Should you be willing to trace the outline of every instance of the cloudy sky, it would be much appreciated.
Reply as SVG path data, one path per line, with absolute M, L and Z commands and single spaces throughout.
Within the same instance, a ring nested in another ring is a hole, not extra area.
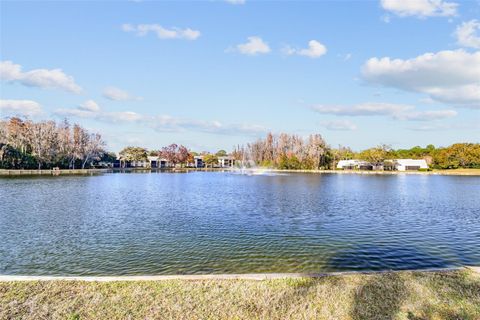
M 126 145 L 140 145 L 153 149 L 174 142 L 184 144 L 197 151 L 227 149 L 254 139 L 269 131 L 300 134 L 321 133 L 332 146 L 345 145 L 358 149 L 384 143 L 399 147 L 430 144 L 443 145 L 461 141 L 480 142 L 480 1 L 415 0 L 274 2 L 230 0 L 226 1 L 165 2 L 139 1 L 24 2 L 4 1 L 0 2 L 0 74 L 1 78 L 0 117 L 23 115 L 36 120 L 68 118 L 103 134 L 112 150 L 117 151 Z

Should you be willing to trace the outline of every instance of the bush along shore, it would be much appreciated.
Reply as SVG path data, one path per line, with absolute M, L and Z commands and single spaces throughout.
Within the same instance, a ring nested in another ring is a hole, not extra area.
M 91 281 L 0 281 L 0 319 L 343 319 L 347 320 L 360 319 L 467 319 L 480 320 L 480 273 L 473 269 L 465 268 L 456 270 L 436 271 L 406 271 L 363 274 L 358 273 L 317 277 L 300 277 L 264 280 L 232 279 L 143 281 L 117 281 L 107 282 Z

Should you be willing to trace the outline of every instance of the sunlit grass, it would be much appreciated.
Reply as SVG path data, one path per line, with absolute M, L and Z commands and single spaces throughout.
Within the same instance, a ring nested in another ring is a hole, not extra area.
M 458 173 L 476 175 L 480 175 L 480 169 L 472 168 L 460 168 L 456 169 L 444 169 L 446 170 L 437 169 L 433 170 L 433 172 L 446 173 L 452 173 L 450 174 Z
M 192 281 L 184 280 L 117 282 L 96 282 L 64 281 L 0 282 L 0 319 L 280 319 L 468 319 L 480 319 L 480 274 L 468 270 L 444 272 L 406 272 L 368 275 L 362 274 L 309 278 L 256 281 L 252 280 L 210 280 Z

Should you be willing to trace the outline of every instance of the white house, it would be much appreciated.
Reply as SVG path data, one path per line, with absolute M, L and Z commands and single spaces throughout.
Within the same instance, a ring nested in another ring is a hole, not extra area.
M 201 156 L 194 156 L 194 167 L 197 168 L 203 168 L 205 165 L 203 159 L 205 157 Z
M 148 156 L 148 161 L 144 162 L 144 163 L 143 167 L 158 168 L 165 168 L 170 166 L 170 164 L 168 160 L 157 156 Z
M 217 158 L 219 159 L 218 160 L 219 166 L 223 168 L 232 167 L 235 165 L 235 160 L 233 157 L 229 156 L 221 156 Z
M 352 159 L 350 160 L 340 160 L 337 165 L 336 167 L 337 169 L 350 170 L 356 169 L 360 164 L 362 162 L 359 160 Z
M 423 159 L 396 159 L 395 162 L 395 166 L 396 170 L 401 171 L 409 171 L 423 169 L 428 169 L 428 167 L 427 162 Z
M 126 167 L 135 168 L 144 168 L 148 167 L 148 163 L 150 162 L 146 161 L 142 160 L 143 161 L 127 161 L 126 166 Z
M 340 160 L 336 167 L 337 169 L 350 170 L 358 169 L 361 170 L 384 170 L 388 169 L 382 164 L 374 164 L 369 162 L 353 159 L 349 160 Z M 428 169 L 428 165 L 424 159 L 415 160 L 413 159 L 397 159 L 395 160 L 391 160 L 385 161 L 393 164 L 389 168 L 400 171 L 411 171 L 423 169 Z

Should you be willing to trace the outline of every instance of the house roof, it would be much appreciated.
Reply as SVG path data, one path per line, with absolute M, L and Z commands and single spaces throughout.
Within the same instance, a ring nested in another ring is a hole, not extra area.
M 340 166 L 356 165 L 357 164 L 361 162 L 360 160 L 352 159 L 348 160 L 340 160 L 337 165 Z
M 423 159 L 396 159 L 397 164 L 405 166 L 412 165 L 428 166 L 425 160 Z
M 157 156 L 148 156 L 148 161 L 163 161 L 168 162 L 168 160 L 164 158 L 161 158 Z

